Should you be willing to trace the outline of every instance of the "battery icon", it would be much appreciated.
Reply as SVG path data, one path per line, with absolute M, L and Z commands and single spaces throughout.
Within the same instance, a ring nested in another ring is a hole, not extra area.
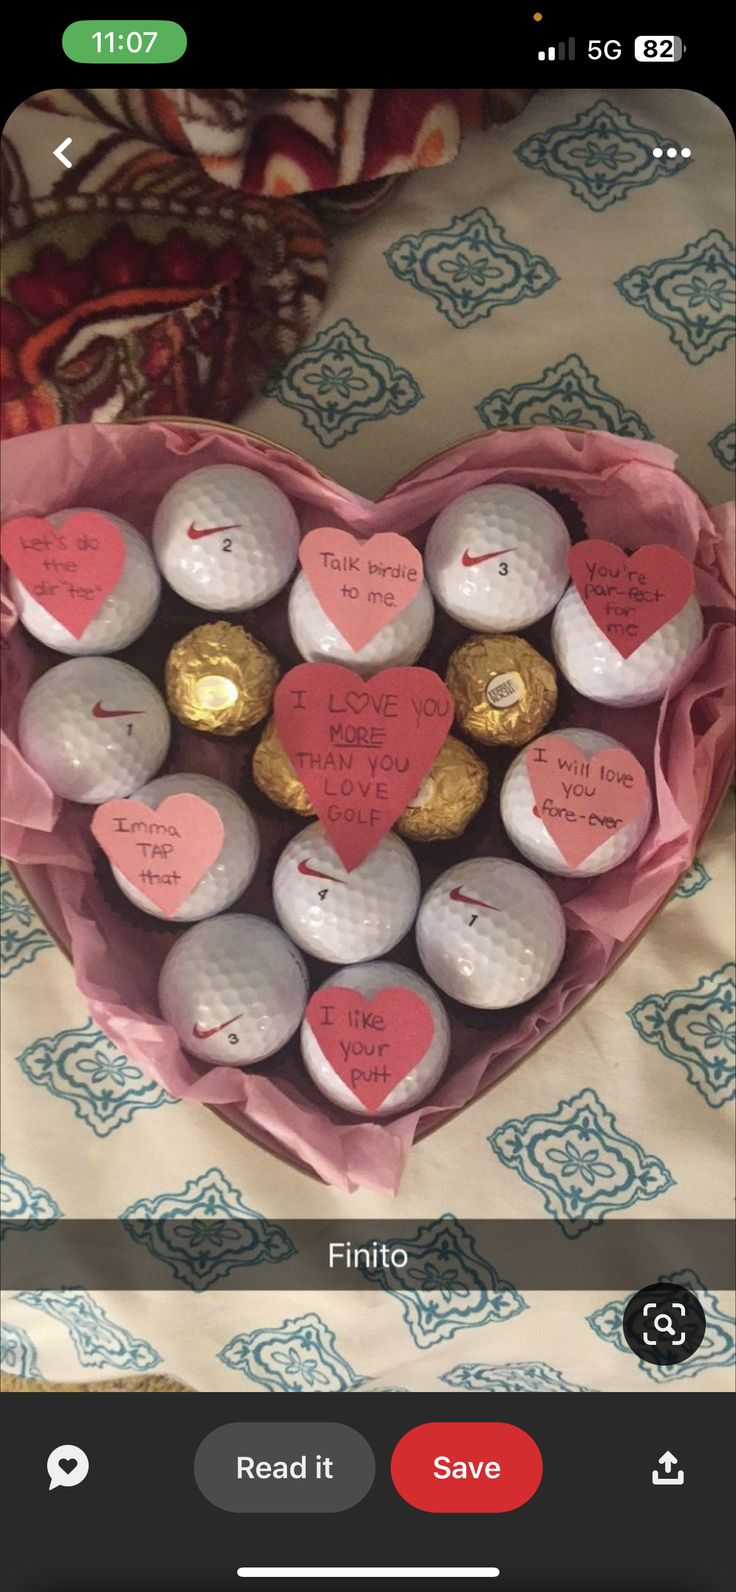
M 647 64 L 658 63 L 670 63 L 679 61 L 682 57 L 684 48 L 681 38 L 677 36 L 649 36 L 636 36 L 634 53 L 636 60 Z

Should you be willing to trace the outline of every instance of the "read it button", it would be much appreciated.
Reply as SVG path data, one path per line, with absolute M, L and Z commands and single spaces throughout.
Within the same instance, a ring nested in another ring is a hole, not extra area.
M 401 1438 L 392 1455 L 391 1472 L 393 1484 L 403 1499 L 413 1507 L 426 1512 L 462 1513 L 507 1512 L 524 1506 L 538 1489 L 543 1473 L 542 1455 L 535 1441 L 524 1431 L 512 1424 L 501 1422 L 432 1422 L 413 1428 Z

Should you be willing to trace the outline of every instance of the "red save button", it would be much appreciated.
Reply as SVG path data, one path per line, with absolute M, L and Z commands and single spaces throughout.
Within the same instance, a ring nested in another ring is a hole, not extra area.
M 422 1511 L 456 1513 L 513 1511 L 528 1502 L 539 1487 L 543 1471 L 542 1455 L 535 1441 L 524 1431 L 512 1424 L 501 1422 L 432 1422 L 414 1428 L 401 1438 L 392 1455 L 391 1473 L 394 1486 L 407 1503 Z

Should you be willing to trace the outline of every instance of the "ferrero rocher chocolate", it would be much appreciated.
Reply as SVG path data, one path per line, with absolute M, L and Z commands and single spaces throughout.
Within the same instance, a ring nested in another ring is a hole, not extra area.
M 166 666 L 166 697 L 170 709 L 182 723 L 197 730 L 233 737 L 259 722 L 269 712 L 279 673 L 278 663 L 267 648 L 237 624 L 221 621 L 199 626 L 181 639 L 170 652 Z
M 397 822 L 396 829 L 404 838 L 420 842 L 451 839 L 461 835 L 484 801 L 488 787 L 488 771 L 480 756 L 455 737 L 450 736 L 445 742 L 412 803 Z
M 457 722 L 470 736 L 486 744 L 521 746 L 542 732 L 555 710 L 557 698 L 556 672 L 552 664 L 518 635 L 474 635 L 451 654 L 445 681 L 455 701 Z
M 252 771 L 254 782 L 263 793 L 278 806 L 289 809 L 302 816 L 314 816 L 314 809 L 285 752 L 276 731 L 275 721 L 272 717 L 266 726 L 253 756 Z

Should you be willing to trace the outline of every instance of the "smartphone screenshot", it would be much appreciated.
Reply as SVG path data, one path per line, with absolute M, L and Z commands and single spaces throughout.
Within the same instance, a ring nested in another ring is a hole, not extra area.
M 1 1559 L 7 1592 L 205 1592 L 329 1582 L 482 1583 L 513 1592 L 721 1592 L 731 1583 L 734 1373 L 734 467 L 734 152 L 723 23 L 695 7 L 586 8 L 541 2 L 485 17 L 438 16 L 390 30 L 319 20 L 283 55 L 292 22 L 211 11 L 144 19 L 32 18 L 14 48 L 2 98 L 0 465 L 2 584 L 1 1140 Z M 360 77 L 378 87 L 230 87 L 258 75 Z

